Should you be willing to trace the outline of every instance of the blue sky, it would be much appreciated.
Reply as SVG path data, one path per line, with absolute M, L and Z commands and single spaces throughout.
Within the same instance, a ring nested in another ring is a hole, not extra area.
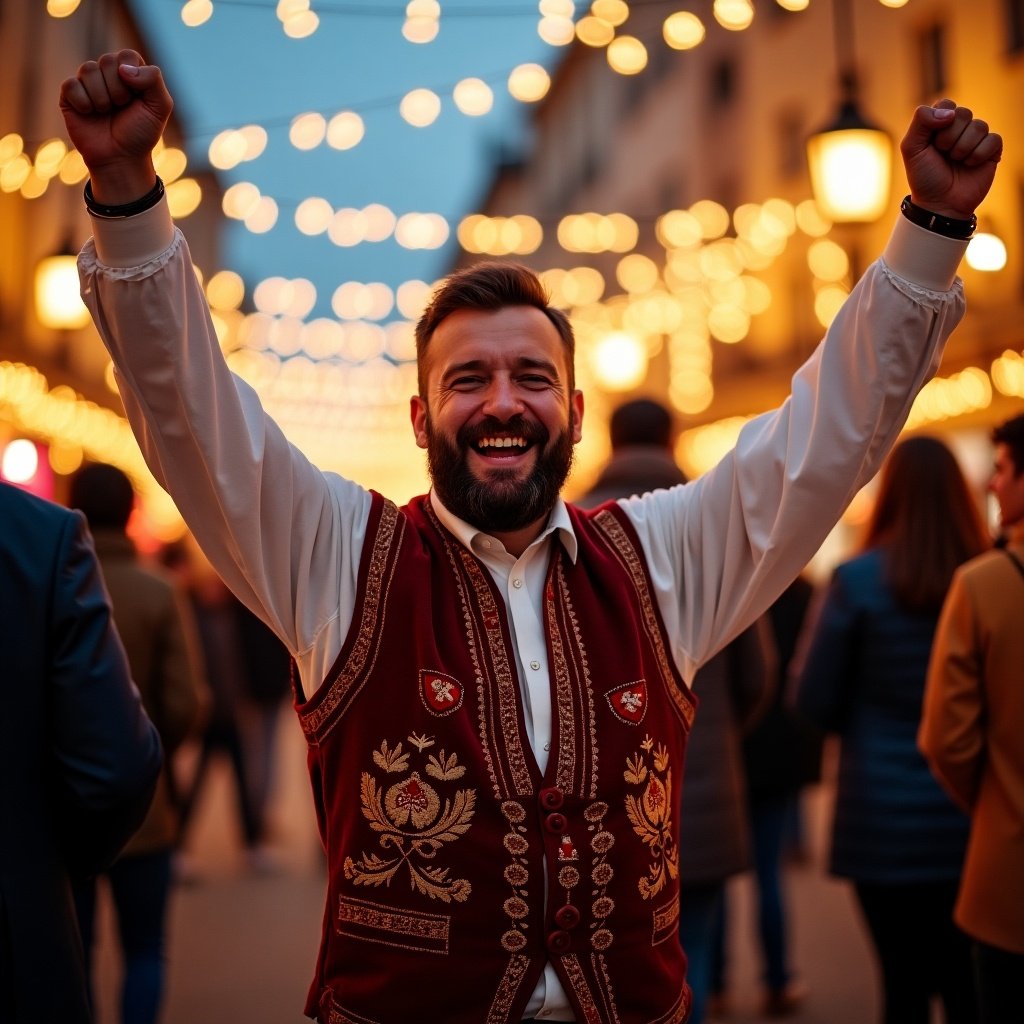
M 249 179 L 280 202 L 279 224 L 266 235 L 255 235 L 229 220 L 223 262 L 251 282 L 267 276 L 308 277 L 318 288 L 316 315 L 329 315 L 330 294 L 343 281 L 382 281 L 394 287 L 408 278 L 431 280 L 445 272 L 452 250 L 408 251 L 389 241 L 340 250 L 324 236 L 304 237 L 291 220 L 296 202 L 310 195 L 321 195 L 336 207 L 382 203 L 400 214 L 411 211 L 443 213 L 451 223 L 474 208 L 487 184 L 495 150 L 520 143 L 531 111 L 508 96 L 504 83 L 511 68 L 529 60 L 551 67 L 560 53 L 537 37 L 537 6 L 534 0 L 443 0 L 440 35 L 430 44 L 414 45 L 402 38 L 405 0 L 312 1 L 321 26 L 310 38 L 288 39 L 275 13 L 275 0 L 214 0 L 214 17 L 199 28 L 186 28 L 180 20 L 181 0 L 134 0 L 152 50 L 145 57 L 162 65 L 190 138 L 190 157 L 203 159 L 210 140 L 220 129 L 258 122 L 269 130 L 269 142 L 263 157 L 225 173 L 225 183 Z M 288 127 L 294 115 L 316 109 L 327 115 L 349 107 L 361 112 L 367 133 L 357 148 L 338 152 L 326 146 L 305 153 L 288 143 Z M 468 75 L 485 79 L 494 88 L 495 108 L 483 118 L 468 118 L 450 101 L 451 86 Z M 429 87 L 442 96 L 442 114 L 432 126 L 414 129 L 399 117 L 398 100 L 415 87 Z

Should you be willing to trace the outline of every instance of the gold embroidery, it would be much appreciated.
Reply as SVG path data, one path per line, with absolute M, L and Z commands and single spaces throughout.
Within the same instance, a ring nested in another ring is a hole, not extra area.
M 675 935 L 680 909 L 678 892 L 669 903 L 653 911 L 653 923 L 652 946 L 658 944 Z
M 300 724 L 306 737 L 312 739 L 328 721 L 359 679 L 364 683 L 372 667 L 383 631 L 383 610 L 386 605 L 386 592 L 389 588 L 396 561 L 387 569 L 389 551 L 400 549 L 407 522 L 392 502 L 385 500 L 371 555 L 362 614 L 353 646 L 339 673 L 327 687 L 324 699 L 308 711 L 299 713 Z
M 431 776 L 442 781 L 451 781 L 462 777 L 465 773 L 466 768 L 457 764 L 457 755 L 453 754 L 447 758 L 442 748 L 437 756 L 431 755 L 428 759 L 426 771 Z
M 328 1012 L 327 1024 L 377 1024 L 377 1022 L 362 1016 L 353 1016 L 350 1011 L 343 1011 L 332 997 Z
M 525 808 L 515 801 L 507 800 L 501 804 L 501 810 L 509 825 L 510 831 L 504 836 L 504 845 L 511 855 L 520 858 L 504 868 L 504 877 L 515 893 L 504 901 L 503 909 L 514 925 L 503 933 L 501 940 L 502 948 L 511 953 L 519 952 L 527 945 L 525 931 L 529 926 L 527 919 L 529 915 L 528 891 L 525 887 L 530 876 L 524 856 L 529 847 L 525 826 L 521 824 L 526 818 Z
M 579 1001 L 584 1014 L 583 1019 L 588 1024 L 602 1024 L 601 1012 L 587 983 L 585 975 L 577 957 L 573 955 L 568 955 L 561 958 L 561 962 L 568 976 L 571 985 Z
M 613 940 L 613 933 L 606 927 L 607 919 L 615 909 L 614 900 L 607 895 L 607 887 L 614 876 L 614 871 L 607 861 L 606 856 L 616 840 L 614 834 L 603 828 L 604 818 L 609 809 L 608 804 L 598 800 L 584 809 L 584 818 L 590 823 L 589 828 L 593 834 L 589 845 L 596 856 L 592 859 L 591 881 L 597 888 L 592 891 L 593 900 L 591 908 L 594 919 L 591 924 L 592 932 L 590 938 L 591 946 L 598 950 L 608 949 Z
M 408 737 L 410 743 L 414 745 L 421 753 L 426 749 L 434 745 L 435 741 L 432 737 L 422 736 L 418 736 L 414 733 Z
M 695 706 L 690 693 L 680 686 L 673 663 L 665 648 L 654 602 L 648 584 L 643 563 L 622 525 L 613 512 L 606 510 L 597 514 L 592 521 L 606 534 L 610 545 L 628 571 L 639 598 L 645 630 L 656 654 L 666 688 L 679 715 L 687 728 L 691 727 L 695 714 Z
M 559 871 L 558 875 L 559 881 L 564 889 L 570 890 L 576 886 L 580 880 L 580 873 L 576 868 L 568 866 L 563 866 Z
M 339 900 L 339 907 L 337 929 L 338 933 L 381 944 L 416 950 L 445 954 L 449 953 L 450 917 L 398 909 L 384 905 L 342 896 Z M 395 936 L 405 941 L 396 941 Z
M 655 742 L 648 736 L 641 745 L 644 752 L 627 759 L 627 768 L 624 775 L 627 784 L 645 787 L 639 799 L 633 795 L 627 795 L 625 801 L 626 812 L 635 832 L 651 850 L 652 861 L 646 877 L 639 880 L 638 887 L 643 899 L 651 899 L 663 889 L 670 879 L 678 878 L 678 851 L 672 833 L 672 779 L 668 770 L 669 756 L 667 749 L 661 743 L 653 754 L 653 768 L 648 767 L 647 761 Z
M 505 973 L 496 993 L 486 1019 L 487 1024 L 506 1024 L 509 1012 L 518 990 L 529 967 L 529 959 L 524 956 L 512 956 L 506 968 Z
M 471 893 L 471 883 L 465 879 L 449 879 L 449 868 L 429 863 L 444 844 L 454 841 L 469 830 L 475 812 L 476 790 L 460 789 L 442 802 L 436 790 L 422 779 L 419 771 L 412 771 L 405 779 L 393 785 L 383 794 L 372 774 L 363 772 L 361 782 L 362 811 L 372 830 L 380 834 L 379 844 L 383 850 L 394 849 L 398 856 L 390 858 L 366 852 L 357 860 L 346 856 L 343 866 L 345 876 L 357 885 L 387 886 L 403 864 L 407 867 L 413 888 L 432 899 L 464 902 Z M 402 753 L 400 741 L 392 750 L 385 740 L 373 755 L 374 762 L 386 772 L 407 771 L 410 754 Z
M 591 954 L 591 966 L 600 986 L 603 982 L 603 989 L 602 993 L 605 999 L 608 1024 L 620 1024 L 620 1018 L 618 1014 L 615 998 L 605 957 L 600 953 Z

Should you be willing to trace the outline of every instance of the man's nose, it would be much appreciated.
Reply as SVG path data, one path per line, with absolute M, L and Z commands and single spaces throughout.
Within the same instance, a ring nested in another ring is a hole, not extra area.
M 491 381 L 485 399 L 485 411 L 490 415 L 500 419 L 507 419 L 522 412 L 524 408 L 521 398 L 513 382 L 509 378 L 496 378 Z

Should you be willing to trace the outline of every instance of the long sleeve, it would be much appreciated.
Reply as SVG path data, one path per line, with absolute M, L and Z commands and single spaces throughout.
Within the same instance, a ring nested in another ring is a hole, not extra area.
M 64 834 L 63 843 L 69 862 L 89 871 L 110 861 L 140 824 L 148 808 L 162 760 L 159 736 L 142 708 L 138 692 L 131 680 L 126 655 L 114 628 L 96 557 L 80 515 L 66 525 L 59 552 L 58 575 L 54 582 L 54 601 L 49 672 L 52 716 L 52 754 L 56 765 L 55 778 L 62 809 L 59 819 Z
M 937 629 L 929 666 L 918 744 L 934 775 L 958 804 L 969 811 L 976 797 L 984 763 L 984 701 L 982 689 L 982 653 L 976 645 L 977 623 L 968 588 L 958 574 L 954 579 L 946 599 Z
M 691 678 L 696 668 L 765 610 L 805 567 L 859 489 L 872 478 L 905 423 L 916 394 L 937 369 L 944 343 L 964 313 L 962 286 L 952 278 L 963 248 L 899 218 L 883 258 L 872 264 L 834 320 L 821 344 L 793 377 L 791 394 L 780 408 L 749 421 L 740 432 L 736 446 L 711 470 L 690 484 L 622 501 L 644 544 L 662 614 L 675 641 L 674 656 L 685 677 Z
M 113 360 L 125 409 L 152 473 L 173 498 L 205 554 L 231 589 L 274 630 L 295 657 L 306 693 L 311 694 L 324 679 L 342 643 L 354 606 L 355 584 L 370 501 L 369 493 L 354 483 L 314 468 L 265 412 L 253 388 L 231 374 L 222 355 L 201 287 L 196 280 L 185 238 L 172 226 L 165 203 L 137 217 L 96 224 L 96 236 L 80 254 L 81 291 Z

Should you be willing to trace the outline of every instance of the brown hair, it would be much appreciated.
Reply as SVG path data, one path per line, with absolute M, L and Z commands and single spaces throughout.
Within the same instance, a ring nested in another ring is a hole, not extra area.
M 904 440 L 894 448 L 883 469 L 877 500 L 868 526 L 865 547 L 885 547 L 886 580 L 898 602 L 909 611 L 938 612 L 957 567 L 991 546 L 981 515 L 955 457 L 945 444 L 934 437 L 918 436 Z
M 1005 444 L 1013 462 L 1016 476 L 1024 472 L 1024 415 L 1019 415 L 1004 422 L 993 429 L 991 437 L 994 444 Z
M 425 351 L 434 332 L 442 321 L 454 312 L 465 309 L 491 311 L 514 306 L 526 306 L 538 309 L 552 322 L 565 346 L 569 373 L 569 389 L 575 388 L 574 365 L 575 338 L 568 316 L 562 311 L 550 306 L 550 297 L 536 274 L 524 265 L 509 262 L 483 261 L 450 274 L 434 294 L 416 325 L 415 332 L 419 376 L 418 383 L 421 396 L 425 396 Z

